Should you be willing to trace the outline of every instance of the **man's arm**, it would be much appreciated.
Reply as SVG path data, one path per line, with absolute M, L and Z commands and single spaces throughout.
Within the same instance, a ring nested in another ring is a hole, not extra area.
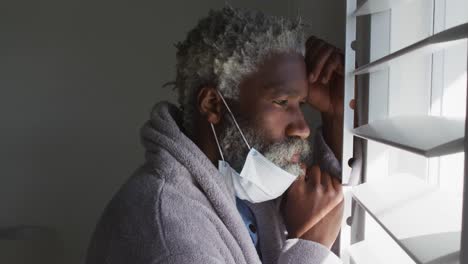
M 292 185 L 283 199 L 282 211 L 288 233 L 288 237 L 282 250 L 278 264 L 290 263 L 327 264 L 335 264 L 342 263 L 340 259 L 333 253 L 330 250 L 340 230 L 343 211 L 343 196 L 340 182 L 329 174 L 321 171 L 318 166 L 313 166 L 307 170 L 307 174 L 298 178 Z
M 321 40 L 311 36 L 306 43 L 306 62 L 309 81 L 309 89 L 307 101 L 311 106 L 321 112 L 323 137 L 328 145 L 333 151 L 337 159 L 341 161 L 342 153 L 343 121 L 344 80 L 344 56 L 342 52 L 335 47 Z M 352 101 L 349 105 L 353 105 Z
M 290 238 L 294 238 L 306 244 L 316 242 L 330 249 L 339 232 L 343 215 L 343 196 L 341 182 L 334 177 L 330 177 L 330 173 L 338 173 L 326 169 L 332 164 L 325 164 L 318 163 L 322 166 L 315 166 L 308 168 L 305 176 L 301 176 L 288 190 L 283 206 L 283 213 Z M 312 36 L 306 43 L 306 62 L 309 81 L 308 103 L 322 113 L 322 132 L 320 136 L 320 142 L 327 153 L 315 153 L 319 155 L 325 155 L 334 156 L 324 162 L 336 163 L 332 166 L 339 171 L 340 167 L 338 162 L 341 158 L 343 122 L 343 100 L 344 96 L 343 65 L 344 60 L 343 55 L 340 51 L 331 45 Z M 322 157 L 316 157 L 316 161 L 320 161 Z M 330 148 L 334 154 L 330 154 Z M 320 167 L 324 168 L 323 172 Z

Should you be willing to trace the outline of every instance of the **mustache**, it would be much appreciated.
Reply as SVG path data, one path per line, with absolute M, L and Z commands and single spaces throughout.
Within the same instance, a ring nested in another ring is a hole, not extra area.
M 277 163 L 284 164 L 289 163 L 291 158 L 295 155 L 299 155 L 300 162 L 308 163 L 311 159 L 311 147 L 309 141 L 307 140 L 296 137 L 289 137 L 281 141 L 266 145 L 261 147 L 261 152 L 269 159 Z

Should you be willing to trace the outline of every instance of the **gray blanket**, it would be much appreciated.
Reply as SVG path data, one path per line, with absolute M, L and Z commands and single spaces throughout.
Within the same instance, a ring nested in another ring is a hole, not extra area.
M 173 105 L 164 102 L 156 105 L 152 111 L 151 118 L 141 130 L 143 144 L 146 150 L 146 162 L 122 187 L 107 206 L 95 230 L 89 246 L 86 264 L 107 263 L 129 263 L 140 264 L 173 263 L 206 264 L 231 263 L 306 263 L 342 263 L 339 259 L 326 248 L 319 244 L 299 239 L 285 240 L 285 230 L 275 202 L 271 201 L 258 204 L 249 204 L 257 219 L 260 249 L 262 257 L 261 261 L 251 240 L 247 230 L 236 208 L 235 201 L 217 169 L 206 156 L 180 129 L 180 111 Z

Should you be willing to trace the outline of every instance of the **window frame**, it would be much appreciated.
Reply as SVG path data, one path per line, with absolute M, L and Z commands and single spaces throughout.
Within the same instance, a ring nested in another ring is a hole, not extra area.
M 367 124 L 369 120 L 388 117 L 389 113 L 388 108 L 389 84 L 390 74 L 388 69 L 380 72 L 378 77 L 369 74 L 357 76 L 357 85 L 360 89 L 355 93 L 354 75 L 350 73 L 355 70 L 354 60 L 360 65 L 369 63 L 379 56 L 390 54 L 390 30 L 381 30 L 382 27 L 388 27 L 391 23 L 391 11 L 379 13 L 377 15 L 356 17 L 354 13 L 357 7 L 367 1 L 363 0 L 347 0 L 346 38 L 345 93 L 345 104 L 355 96 L 359 105 L 357 111 L 358 121 L 357 125 Z M 342 163 L 343 167 L 343 183 L 347 183 L 353 180 L 348 176 L 358 171 L 360 176 L 359 182 L 365 182 L 369 171 L 367 158 L 382 150 L 368 150 L 367 140 L 353 138 L 351 131 L 354 126 L 354 118 L 349 114 L 353 111 L 345 111 L 344 124 L 343 157 Z M 351 187 L 345 187 L 345 197 L 349 200 L 345 205 L 345 218 L 340 241 L 341 255 L 345 263 L 350 263 L 350 257 L 346 251 L 349 245 L 364 240 L 365 224 L 365 211 L 351 199 Z M 442 63 L 444 56 L 444 52 L 436 52 L 430 57 L 431 62 L 430 75 L 431 75 L 430 102 L 428 114 L 433 115 L 442 114 L 433 107 L 437 93 L 442 94 L 444 84 L 436 78 L 441 78 L 444 67 Z M 433 0 L 432 33 L 433 34 L 445 29 L 445 0 Z M 439 158 L 427 160 L 427 167 L 426 180 L 430 183 L 438 183 Z M 468 226 L 468 205 L 463 203 L 463 214 L 461 252 L 468 248 L 468 231 L 463 227 Z M 354 163 L 352 168 L 347 164 L 350 158 L 361 161 L 358 165 Z M 371 43 L 371 34 L 380 36 L 377 43 Z M 370 103 L 373 94 L 378 94 L 379 101 Z M 461 260 L 468 259 L 468 255 L 461 254 Z M 464 191 L 464 201 L 468 198 L 468 191 Z M 465 122 L 465 138 L 468 129 L 467 122 Z M 468 183 L 464 181 L 464 190 L 467 190 Z M 468 142 L 465 141 L 465 154 L 468 147 Z M 359 102 L 368 102 L 372 105 L 359 104 Z M 464 177 L 468 177 L 465 168 Z M 468 164 L 465 158 L 464 167 Z M 356 149 L 361 149 L 358 154 Z M 359 41 L 355 41 L 356 37 Z M 372 85 L 373 89 L 369 89 Z M 388 168 L 384 170 L 388 172 Z

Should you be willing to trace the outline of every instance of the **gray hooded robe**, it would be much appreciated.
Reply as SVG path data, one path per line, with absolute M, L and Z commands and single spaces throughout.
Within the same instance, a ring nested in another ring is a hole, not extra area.
M 259 246 L 262 258 L 260 259 L 252 242 L 247 229 L 236 207 L 235 200 L 218 170 L 207 157 L 180 129 L 181 114 L 179 109 L 168 103 L 157 103 L 151 114 L 151 118 L 141 130 L 143 144 L 146 150 L 146 161 L 122 187 L 107 206 L 95 230 L 89 246 L 86 264 L 118 264 L 122 263 L 145 264 L 171 263 L 176 264 L 193 264 L 292 263 L 342 263 L 337 257 L 325 247 L 317 243 L 299 239 L 285 239 L 285 228 L 274 201 L 249 205 L 255 216 L 258 226 Z

